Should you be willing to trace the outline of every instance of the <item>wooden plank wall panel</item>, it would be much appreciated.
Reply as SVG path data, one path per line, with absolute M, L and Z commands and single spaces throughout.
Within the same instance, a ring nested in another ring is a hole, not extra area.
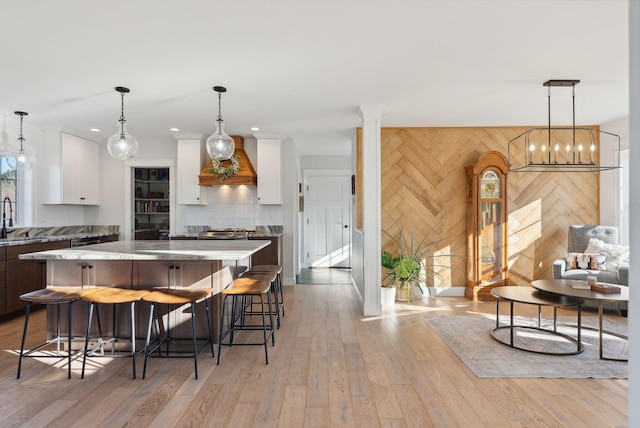
M 382 186 L 382 228 L 393 231 L 393 224 L 387 213 L 397 220 L 407 231 L 414 230 L 417 237 L 435 228 L 435 238 L 443 240 L 438 247 L 445 253 L 465 256 L 466 252 L 466 189 L 464 166 L 475 163 L 481 154 L 495 149 L 507 155 L 507 142 L 530 127 L 471 127 L 467 128 L 383 128 L 381 132 Z M 599 224 L 599 173 L 511 173 L 508 180 L 509 244 L 509 284 L 526 284 L 534 279 L 551 277 L 552 263 L 556 258 L 565 257 L 568 227 L 572 224 Z M 464 287 L 466 263 L 453 260 L 456 267 L 440 286 L 447 287 Z M 382 234 L 383 249 L 395 251 L 388 237 Z

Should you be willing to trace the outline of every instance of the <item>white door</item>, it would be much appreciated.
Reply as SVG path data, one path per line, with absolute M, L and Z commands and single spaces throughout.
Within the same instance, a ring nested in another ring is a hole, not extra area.
M 351 267 L 351 229 L 350 198 L 351 191 L 350 176 L 336 176 L 308 175 L 306 180 L 305 217 L 306 234 L 305 267 Z

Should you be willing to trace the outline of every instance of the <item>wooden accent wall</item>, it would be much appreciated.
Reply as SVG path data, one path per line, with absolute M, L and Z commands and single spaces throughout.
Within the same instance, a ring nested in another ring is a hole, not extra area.
M 394 217 L 407 231 L 412 229 L 421 234 L 435 228 L 434 238 L 442 240 L 437 247 L 444 253 L 466 256 L 466 188 L 464 166 L 475 162 L 482 153 L 495 150 L 507 155 L 507 142 L 531 127 L 483 127 L 443 128 L 382 128 L 381 133 L 382 187 L 382 228 L 392 230 L 392 222 L 387 213 Z M 552 277 L 552 263 L 557 258 L 566 256 L 567 228 L 572 224 L 599 224 L 599 173 L 522 173 L 510 173 L 508 182 L 509 244 L 509 285 L 523 285 L 535 279 Z M 466 264 L 464 260 L 440 258 L 439 263 L 450 264 L 455 267 L 440 280 L 430 277 L 441 287 L 464 287 Z M 394 250 L 389 238 L 382 234 L 383 249 Z

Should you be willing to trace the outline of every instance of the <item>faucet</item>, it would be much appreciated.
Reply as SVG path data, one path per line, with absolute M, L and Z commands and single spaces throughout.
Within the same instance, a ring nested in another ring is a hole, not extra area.
M 13 232 L 13 230 L 7 232 L 6 219 L 6 203 L 9 202 L 9 222 L 8 226 L 13 228 L 13 212 L 11 200 L 9 197 L 5 197 L 3 201 L 2 212 L 2 227 L 1 231 L 0 238 L 4 239 L 7 238 L 7 233 Z

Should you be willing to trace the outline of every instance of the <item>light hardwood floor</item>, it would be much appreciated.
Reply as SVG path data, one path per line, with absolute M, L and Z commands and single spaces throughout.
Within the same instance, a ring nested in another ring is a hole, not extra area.
M 22 317 L 0 323 L 0 426 L 66 427 L 75 426 L 123 426 L 334 427 L 621 427 L 627 424 L 628 381 L 624 379 L 478 379 L 422 320 L 424 314 L 458 315 L 470 312 L 495 313 L 495 302 L 471 302 L 464 298 L 434 298 L 415 301 L 410 305 L 398 304 L 381 317 L 367 318 L 361 316 L 356 294 L 350 284 L 285 286 L 286 313 L 274 347 L 269 348 L 270 365 L 265 365 L 261 347 L 224 347 L 220 366 L 204 351 L 199 358 L 200 380 L 193 379 L 193 362 L 189 359 L 151 359 L 146 379 L 131 380 L 130 359 L 121 359 L 98 366 L 82 381 L 76 369 L 71 380 L 66 380 L 66 370 L 30 359 L 24 364 L 22 378 L 16 381 L 17 355 L 23 323 Z M 44 330 L 44 311 L 39 311 L 33 318 L 32 327 Z M 38 334 L 31 334 L 30 345 L 38 341 Z M 625 319 L 616 316 L 614 320 L 625 323 Z

